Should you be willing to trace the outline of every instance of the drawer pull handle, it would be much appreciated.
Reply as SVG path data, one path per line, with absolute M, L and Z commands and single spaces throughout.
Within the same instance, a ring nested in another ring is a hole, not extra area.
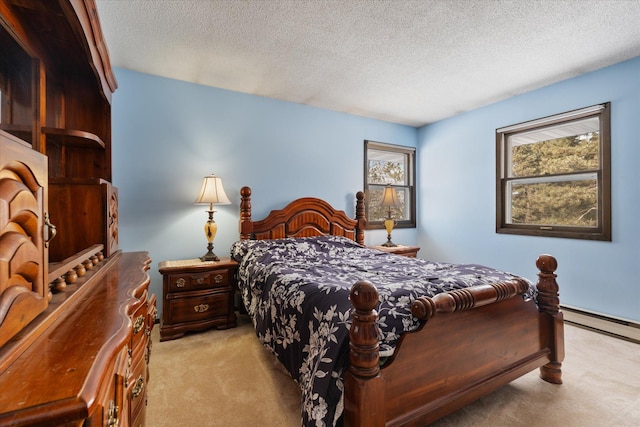
M 135 399 L 140 396 L 144 388 L 144 380 L 142 376 L 139 376 L 135 383 L 133 388 L 132 391 L 132 398 Z
M 119 421 L 118 417 L 119 407 L 115 404 L 113 400 L 110 400 L 109 404 L 108 413 L 107 427 L 113 427 L 118 425 Z
M 44 223 L 43 232 L 44 236 L 43 237 L 45 248 L 48 248 L 50 243 L 52 239 L 56 236 L 57 232 L 56 226 L 51 223 L 50 220 L 49 214 L 47 211 L 44 215 Z
M 218 275 L 214 276 L 214 282 L 217 284 L 221 283 L 223 280 L 223 276 L 220 274 L 216 274 Z
M 134 335 L 140 332 L 144 327 L 145 318 L 142 314 L 135 319 L 135 321 L 133 327 L 133 331 Z
M 206 312 L 209 308 L 209 305 L 207 304 L 199 304 L 201 305 L 194 306 L 194 311 L 200 313 Z
M 200 277 L 201 278 L 197 278 L 196 281 L 198 285 L 200 285 L 204 283 L 204 278 Z
M 176 287 L 181 288 L 185 286 L 186 282 L 184 278 L 179 278 L 176 282 Z
M 127 347 L 127 366 L 125 374 L 124 384 L 125 388 L 128 388 L 129 384 L 129 379 L 131 371 L 132 359 L 132 350 Z

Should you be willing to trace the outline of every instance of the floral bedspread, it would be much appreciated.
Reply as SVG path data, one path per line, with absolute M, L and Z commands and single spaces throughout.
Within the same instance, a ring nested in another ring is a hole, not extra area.
M 478 265 L 460 265 L 434 262 L 389 254 L 362 246 L 346 238 L 333 236 L 322 236 L 310 238 L 267 240 L 247 240 L 236 242 L 231 249 L 231 256 L 239 262 L 238 281 L 244 304 L 253 321 L 258 337 L 279 359 L 302 389 L 302 426 L 329 426 L 338 424 L 343 408 L 343 374 L 348 362 L 348 335 L 351 305 L 349 299 L 350 288 L 358 280 L 370 280 L 379 291 L 378 319 L 381 357 L 391 355 L 402 332 L 414 330 L 419 326 L 418 320 L 411 315 L 410 306 L 413 300 L 421 296 L 432 296 L 441 292 L 515 278 L 512 274 Z M 531 286 L 525 298 L 533 298 L 535 289 Z

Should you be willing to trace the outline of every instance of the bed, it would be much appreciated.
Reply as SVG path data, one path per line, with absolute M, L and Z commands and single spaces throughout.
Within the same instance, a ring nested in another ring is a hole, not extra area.
M 476 265 L 454 265 L 398 256 L 364 247 L 364 193 L 356 194 L 355 220 L 318 198 L 301 198 L 257 221 L 252 220 L 251 189 L 241 188 L 240 222 L 240 240 L 233 245 L 230 255 L 239 262 L 238 284 L 245 308 L 252 318 L 258 337 L 280 360 L 302 389 L 302 424 L 308 426 L 334 425 L 357 426 L 424 426 L 539 367 L 541 379 L 561 385 L 561 363 L 564 357 L 563 324 L 555 272 L 558 263 L 551 255 L 542 255 L 535 261 L 539 271 L 536 285 L 506 272 Z

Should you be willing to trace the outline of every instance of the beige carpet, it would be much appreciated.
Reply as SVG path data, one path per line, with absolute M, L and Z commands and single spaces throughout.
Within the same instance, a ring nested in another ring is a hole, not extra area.
M 248 316 L 240 316 L 237 328 L 222 331 L 214 330 L 189 334 L 178 340 L 159 342 L 159 327 L 154 328 L 148 394 L 147 427 L 220 426 L 260 426 L 295 427 L 300 425 L 300 393 L 298 387 L 274 358 L 257 340 Z M 563 385 L 555 386 L 540 380 L 535 371 L 433 424 L 438 427 L 460 426 L 487 427 L 503 426 L 516 427 L 550 427 L 559 426 L 592 427 L 640 427 L 640 345 L 599 334 L 570 325 L 565 325 L 566 356 L 563 366 Z

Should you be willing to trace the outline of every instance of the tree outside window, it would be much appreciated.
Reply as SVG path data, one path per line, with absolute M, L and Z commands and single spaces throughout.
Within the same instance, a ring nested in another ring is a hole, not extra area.
M 399 206 L 391 208 L 391 215 L 396 221 L 396 228 L 406 228 L 415 227 L 415 188 L 414 184 L 415 166 L 415 148 L 395 145 L 365 140 L 365 203 L 367 222 L 367 228 L 383 228 L 383 222 L 388 214 L 388 208 L 381 206 L 382 197 L 385 186 L 390 185 L 396 190 L 400 204 Z
M 609 103 L 606 103 L 496 130 L 497 152 L 497 221 L 496 228 L 498 233 L 520 234 L 602 240 L 611 240 L 610 169 L 610 134 Z

